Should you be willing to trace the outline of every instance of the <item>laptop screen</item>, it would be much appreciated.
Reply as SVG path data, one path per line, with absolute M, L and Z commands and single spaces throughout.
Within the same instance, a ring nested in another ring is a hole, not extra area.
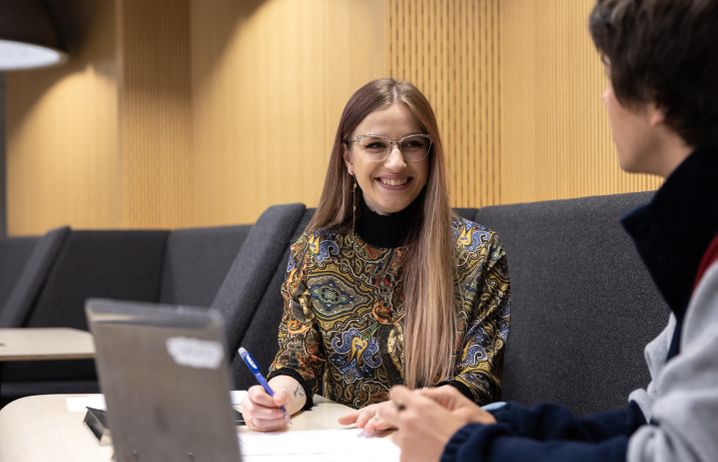
M 230 387 L 227 352 L 223 337 L 222 318 L 215 310 L 131 302 L 91 299 L 85 304 L 88 323 L 95 342 L 97 370 L 101 389 L 105 396 L 108 412 L 108 418 L 116 460 L 123 462 L 171 460 L 176 461 L 240 461 L 239 445 L 229 394 Z

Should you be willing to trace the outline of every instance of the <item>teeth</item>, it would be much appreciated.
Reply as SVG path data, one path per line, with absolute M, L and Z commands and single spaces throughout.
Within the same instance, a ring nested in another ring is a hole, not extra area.
M 408 182 L 408 178 L 396 179 L 389 179 L 381 178 L 380 181 L 384 184 L 393 186 L 397 186 L 405 184 Z

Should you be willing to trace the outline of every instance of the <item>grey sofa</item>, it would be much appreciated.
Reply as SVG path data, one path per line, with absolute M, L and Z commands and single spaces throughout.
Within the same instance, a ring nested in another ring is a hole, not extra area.
M 458 214 L 497 230 L 507 251 L 512 284 L 512 329 L 505 354 L 503 399 L 526 402 L 555 401 L 567 403 L 578 415 L 623 406 L 629 392 L 649 379 L 643 361 L 643 346 L 662 329 L 670 311 L 654 287 L 633 246 L 618 222 L 633 207 L 650 200 L 651 193 L 629 194 L 489 207 L 455 209 Z M 70 232 L 21 325 L 62 325 L 85 328 L 82 306 L 87 297 L 118 298 L 215 307 L 224 313 L 228 347 L 233 353 L 240 344 L 250 350 L 265 370 L 277 351 L 276 334 L 283 308 L 279 289 L 285 274 L 290 242 L 298 237 L 315 211 L 299 203 L 270 207 L 253 226 L 166 231 Z M 93 365 L 62 363 L 35 365 L 32 374 L 17 364 L 3 369 L 4 400 L 30 393 L 82 390 L 78 386 L 95 386 Z M 232 369 L 235 388 L 246 388 L 256 383 L 240 360 L 234 355 Z
M 531 403 L 551 401 L 566 403 L 579 415 L 623 406 L 630 390 L 647 384 L 648 374 L 643 361 L 643 346 L 660 331 L 668 318 L 669 309 L 653 285 L 630 240 L 620 225 L 619 219 L 638 205 L 650 200 L 652 193 L 627 194 L 489 207 L 455 209 L 457 214 L 493 228 L 500 234 L 507 252 L 512 284 L 512 329 L 505 354 L 503 399 Z M 281 316 L 282 302 L 279 291 L 286 265 L 280 263 L 242 335 L 241 343 L 257 357 L 258 362 L 266 368 L 276 352 L 276 330 Z M 255 383 L 240 360 L 235 359 L 233 366 L 235 386 L 245 388 Z M 292 234 L 295 240 L 311 218 L 313 210 L 307 209 Z M 286 263 L 288 257 L 286 248 L 281 262 Z
M 0 318 L 5 320 L 4 327 L 70 327 L 87 330 L 84 308 L 86 298 L 97 297 L 164 303 L 209 306 L 251 228 L 247 225 L 210 228 L 140 231 L 98 231 L 61 229 L 63 238 L 53 240 L 57 248 L 51 252 L 38 248 L 46 237 L 37 240 L 33 251 L 44 258 L 27 258 L 6 303 L 0 307 Z M 0 405 L 25 395 L 48 393 L 91 392 L 99 390 L 93 360 L 77 361 L 37 361 L 0 364 Z

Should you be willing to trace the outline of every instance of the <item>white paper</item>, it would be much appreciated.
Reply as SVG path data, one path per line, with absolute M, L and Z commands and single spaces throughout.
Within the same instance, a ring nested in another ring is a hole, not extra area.
M 361 429 L 351 428 L 352 429 L 292 431 L 271 433 L 251 432 L 241 432 L 239 438 L 244 462 L 263 462 L 286 461 L 299 462 L 310 461 L 317 462 L 348 461 L 395 462 L 399 461 L 400 449 L 388 439 L 384 438 L 367 436 Z
M 91 394 L 84 396 L 79 396 L 67 397 L 66 401 L 68 412 L 85 412 L 87 407 L 90 407 L 98 409 L 105 410 L 106 406 L 105 400 L 103 394 Z M 231 405 L 239 405 L 246 395 L 248 391 L 244 390 L 231 390 L 230 395 Z
M 103 394 L 93 394 L 79 397 L 67 397 L 66 400 L 67 407 L 69 412 L 85 412 L 87 407 L 90 407 L 103 410 L 106 409 L 105 399 Z
M 232 406 L 241 404 L 242 400 L 244 399 L 247 394 L 247 390 L 234 390 L 230 391 L 230 398 Z

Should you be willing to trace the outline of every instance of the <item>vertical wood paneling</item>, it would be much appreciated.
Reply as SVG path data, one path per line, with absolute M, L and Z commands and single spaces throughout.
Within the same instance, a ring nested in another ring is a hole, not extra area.
M 501 4 L 499 49 L 500 55 L 501 157 L 500 180 L 502 187 L 501 203 L 520 202 L 654 189 L 660 185 L 660 179 L 643 175 L 632 175 L 622 172 L 618 165 L 607 119 L 600 97 L 606 84 L 601 64 L 587 30 L 587 19 L 594 0 L 557 0 L 549 2 L 537 2 L 533 0 L 503 0 Z
M 642 175 L 630 175 L 620 171 L 600 98 L 605 82 L 602 69 L 587 30 L 587 19 L 593 0 L 562 0 L 539 2 L 532 0 L 458 0 L 450 2 L 439 0 L 389 0 L 389 70 L 392 75 L 413 81 L 431 100 L 437 115 L 446 148 L 453 204 L 457 206 L 480 206 L 486 204 L 520 202 L 655 189 L 660 183 L 659 179 Z
M 190 68 L 189 11 L 189 0 L 122 0 L 119 4 L 119 40 L 121 76 L 119 118 L 124 210 L 123 223 L 128 227 L 173 227 L 190 225 L 192 212 L 191 141 L 192 130 Z
M 117 130 L 117 80 L 114 2 L 97 2 L 94 17 L 83 46 L 73 51 L 69 62 L 61 67 L 10 73 L 6 76 L 7 144 L 7 178 L 8 232 L 13 235 L 38 234 L 52 227 L 68 224 L 78 227 L 112 228 L 121 226 L 122 195 Z
M 37 234 L 55 226 L 69 224 L 77 228 L 173 227 L 191 224 L 191 111 L 189 53 L 189 0 L 118 0 L 98 2 L 90 29 L 80 50 L 72 50 L 70 62 L 60 67 L 8 75 L 8 189 L 8 228 L 12 234 Z
M 476 206 L 653 189 L 661 183 L 657 178 L 625 174 L 619 169 L 604 109 L 599 101 L 606 79 L 587 31 L 587 15 L 594 0 L 451 0 L 211 0 L 117 0 L 100 2 L 83 47 L 62 67 L 6 75 L 8 231 L 13 234 L 35 234 L 67 222 L 76 227 L 166 227 L 251 222 L 271 204 L 296 201 L 316 206 L 339 114 L 350 94 L 367 80 L 386 75 L 411 80 L 429 97 L 436 112 L 447 151 L 452 205 Z
M 271 204 L 293 202 L 303 202 L 311 206 L 316 205 L 322 187 L 329 155 L 341 110 L 353 91 L 371 79 L 386 75 L 386 13 L 384 0 L 269 0 L 263 1 L 193 0 L 191 29 L 193 110 L 193 174 L 195 182 L 193 193 L 197 202 L 195 222 L 201 224 L 252 222 Z
M 443 142 L 446 149 L 452 204 L 456 206 L 477 206 L 499 202 L 501 195 L 501 184 L 496 180 L 501 163 L 498 158 L 500 134 L 496 119 L 499 113 L 498 82 L 500 63 L 498 45 L 499 0 L 459 0 L 448 2 L 441 0 L 389 0 L 389 24 L 399 25 L 390 28 L 389 69 L 391 75 L 411 81 L 423 91 L 432 103 L 438 119 Z

